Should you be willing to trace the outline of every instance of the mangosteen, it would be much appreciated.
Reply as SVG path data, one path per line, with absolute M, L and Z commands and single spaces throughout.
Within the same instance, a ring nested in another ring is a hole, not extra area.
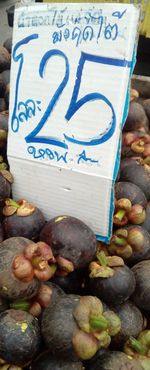
M 131 87 L 130 88 L 130 101 L 137 100 L 139 98 L 139 94 L 138 90 L 134 89 Z
M 9 99 L 10 91 L 10 87 L 9 83 L 6 87 L 6 92 L 5 90 L 4 99 L 6 104 L 6 108 L 8 111 L 9 107 Z
M 3 80 L 6 86 L 10 83 L 10 69 L 6 69 L 8 70 L 3 71 L 1 74 Z
M 115 254 L 123 258 L 128 265 L 132 265 L 143 260 L 149 259 L 150 257 L 150 235 L 147 231 L 146 229 L 139 225 L 127 225 L 115 231 L 108 246 L 108 250 L 111 255 Z
M 132 299 L 135 304 L 141 309 L 145 310 L 146 311 L 150 311 L 150 260 L 146 260 L 138 263 L 132 267 L 132 272 L 134 273 L 136 284 L 135 290 L 132 296 Z
M 150 122 L 150 99 L 146 99 L 143 101 L 143 105 L 147 116 Z
M 5 216 L 3 220 L 3 231 L 4 229 L 5 238 L 9 238 L 15 236 L 21 236 L 27 238 L 31 240 L 37 240 L 39 236 L 41 230 L 45 223 L 45 219 L 43 214 L 42 211 L 25 200 L 15 201 L 11 199 L 7 199 L 5 202 L 5 205 L 3 209 L 3 215 Z
M 130 301 L 127 301 L 122 304 L 115 307 L 113 307 L 114 312 L 118 315 L 121 321 L 121 329 L 119 333 L 114 337 L 112 338 L 112 342 L 113 348 L 118 349 L 122 349 L 124 344 L 130 336 L 134 336 L 136 338 L 143 329 L 144 325 L 144 318 L 140 310 Z
M 136 89 L 139 92 L 140 96 L 140 97 L 145 98 L 150 98 L 150 83 L 149 81 L 145 79 L 133 78 L 132 81 L 132 88 Z
M 13 237 L 7 239 L 0 244 L 0 295 L 5 298 L 11 300 L 23 298 L 28 299 L 36 295 L 39 287 L 39 280 L 45 281 L 50 279 L 53 275 L 56 269 L 52 252 L 49 246 L 42 242 L 34 243 L 30 240 L 26 238 L 20 237 Z
M 0 357 L 9 363 L 19 366 L 24 366 L 30 363 L 33 358 L 39 353 L 41 342 L 40 328 L 38 322 L 38 320 L 28 313 L 20 310 L 21 311 L 10 309 L 5 311 L 0 314 Z
M 62 359 L 52 355 L 49 351 L 46 351 L 38 356 L 35 361 L 31 364 L 30 369 L 33 370 L 82 370 L 84 369 L 82 363 L 78 361 L 73 362 L 67 359 Z
M 47 222 L 43 228 L 40 234 L 40 240 L 44 241 L 51 246 L 52 250 L 57 262 L 60 267 L 60 270 L 71 272 L 75 269 L 80 268 L 86 267 L 90 261 L 94 258 L 96 251 L 96 238 L 93 231 L 84 223 L 80 220 L 74 217 L 64 215 L 56 217 Z M 72 263 L 71 264 L 71 268 L 69 270 L 68 262 Z
M 5 97 L 1 98 L 0 99 L 0 112 L 7 110 L 7 105 L 4 98 Z
M 1 47 L 0 48 L 0 73 L 7 69 L 10 69 L 10 65 L 11 59 L 10 54 L 7 49 L 3 46 Z
M 3 163 L 5 162 L 1 162 L 1 159 L 3 160 L 1 157 L 0 160 L 0 192 L 0 210 L 4 205 L 5 199 L 10 197 L 11 190 L 11 186 L 13 182 L 13 178 L 10 172 L 5 169 L 6 165 L 6 164 Z
M 146 216 L 145 221 L 140 225 L 149 232 L 147 233 L 150 233 L 150 202 L 148 202 L 146 209 Z
M 115 185 L 115 196 L 116 200 L 118 200 L 124 198 L 130 200 L 130 201 L 132 204 L 133 205 L 138 204 L 142 206 L 144 208 L 146 208 L 147 204 L 147 200 L 145 195 L 143 191 L 136 185 L 130 182 L 127 182 L 123 181 L 121 182 L 117 182 Z
M 125 131 L 140 130 L 138 129 L 144 128 L 148 133 L 148 120 L 145 111 L 143 107 L 139 102 L 133 101 L 131 102 L 130 102 L 128 115 L 123 129 Z
M 3 44 L 3 48 L 4 46 L 11 55 L 12 45 L 12 37 L 10 37 L 6 39 Z
M 131 357 L 127 356 L 125 353 L 118 351 L 107 351 L 96 359 L 94 362 L 93 360 L 91 366 L 86 367 L 86 369 L 91 370 L 142 370 L 142 367 L 139 361 L 136 360 Z
M 3 98 L 5 94 L 6 89 L 6 85 L 4 81 L 3 80 L 2 75 L 0 75 L 0 98 Z
M 0 112 L 0 130 L 5 130 L 7 133 L 8 129 L 8 124 L 9 112 L 7 111 L 2 111 L 4 112 Z
M 101 301 L 97 297 L 87 296 L 68 295 L 64 297 L 59 297 L 54 307 L 50 305 L 42 312 L 41 325 L 41 330 L 44 341 L 49 351 L 55 355 L 72 360 L 80 359 L 81 360 L 87 360 L 94 356 L 98 349 L 108 347 L 112 336 L 117 334 L 120 329 L 121 323 L 117 315 L 113 311 L 111 314 L 103 313 L 103 306 Z
M 135 156 L 145 158 L 150 155 L 150 135 L 142 132 L 134 131 L 129 132 L 123 133 L 122 138 L 121 158 L 133 157 Z
M 133 273 L 129 267 L 125 265 L 123 259 L 119 257 L 115 256 L 109 257 L 111 256 L 106 256 L 104 252 L 100 252 L 98 256 L 97 254 L 98 261 L 94 261 L 90 263 L 89 267 L 90 273 L 89 278 L 86 283 L 90 293 L 96 296 L 107 304 L 114 306 L 122 303 L 126 301 L 133 294 L 135 287 L 135 278 Z
M 141 224 L 145 221 L 146 217 L 146 212 L 147 200 L 145 195 L 139 187 L 132 183 L 123 181 L 121 182 L 117 182 L 115 185 L 115 209 L 113 218 L 114 228 L 118 227 L 119 226 L 123 226 L 129 223 L 136 224 Z
M 124 352 L 129 356 L 131 356 L 140 362 L 143 369 L 145 370 L 149 370 L 150 368 L 150 330 L 144 330 L 139 334 L 137 338 L 131 337 L 127 340 L 124 346 Z
M 144 159 L 140 158 L 133 159 L 124 160 L 120 168 L 120 180 L 123 181 L 131 182 L 140 187 L 140 188 L 144 193 L 148 201 L 150 198 L 150 172 L 149 157 L 148 157 Z

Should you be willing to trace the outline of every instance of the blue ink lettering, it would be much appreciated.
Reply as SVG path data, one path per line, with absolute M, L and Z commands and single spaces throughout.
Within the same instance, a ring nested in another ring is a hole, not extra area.
M 77 163 L 80 164 L 80 162 L 84 162 L 97 163 L 100 161 L 96 160 L 95 160 L 91 158 L 86 156 L 86 151 L 84 150 L 83 149 L 82 153 L 79 154 L 78 157 Z
M 34 159 L 45 159 L 47 158 L 51 160 L 51 161 L 67 163 L 67 158 L 68 152 L 67 150 L 64 154 L 60 154 L 56 151 L 57 150 L 53 151 L 48 148 L 42 149 L 44 148 L 37 149 L 33 146 L 29 146 L 27 149 L 28 153 L 33 156 Z
M 34 130 L 28 135 L 25 138 L 25 139 L 27 143 L 36 142 L 54 145 L 57 146 L 68 149 L 68 145 L 63 141 L 58 138 L 50 137 L 39 136 L 39 138 L 37 135 L 41 130 L 48 119 L 54 108 L 67 83 L 69 78 L 69 64 L 68 59 L 65 54 L 61 51 L 56 49 L 52 49 L 45 53 L 41 60 L 39 70 L 39 74 L 41 78 L 43 78 L 45 71 L 46 66 L 48 61 L 51 57 L 56 56 L 63 58 L 65 62 L 65 72 L 64 77 L 62 81 L 53 96 L 46 110 L 41 119 Z
M 21 47 L 20 46 L 28 44 L 31 40 L 34 40 L 38 38 L 40 36 L 37 34 L 33 34 L 25 38 L 18 42 L 17 43 L 14 47 L 12 55 L 14 61 L 16 62 L 20 61 L 17 77 L 16 82 L 15 95 L 14 106 L 12 115 L 11 120 L 11 128 L 13 132 L 18 132 L 19 128 L 19 120 L 17 116 L 17 110 L 19 86 L 20 79 L 23 65 L 24 60 L 24 56 L 23 53 L 16 55 L 17 50 Z
M 90 26 L 86 26 L 83 31 L 83 40 L 86 41 L 89 39 L 91 41 L 92 40 L 94 36 L 94 32 L 92 27 Z
M 113 41 L 116 40 L 116 39 L 118 35 L 118 28 L 117 24 L 114 24 L 112 27 L 109 23 L 105 28 L 104 32 L 104 36 L 107 40 L 112 39 Z
M 119 19 L 121 19 L 126 12 L 127 9 L 125 9 L 122 13 L 118 11 L 113 12 L 112 15 L 113 16 Z

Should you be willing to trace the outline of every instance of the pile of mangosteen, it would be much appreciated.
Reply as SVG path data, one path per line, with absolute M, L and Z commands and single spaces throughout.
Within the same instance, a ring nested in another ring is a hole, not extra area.
M 0 48 L 0 370 L 7 370 L 123 370 L 150 370 L 150 84 L 145 83 L 139 85 L 138 80 L 133 81 L 131 90 L 129 112 L 122 132 L 122 147 L 120 168 L 115 186 L 113 225 L 113 232 L 109 245 L 97 241 L 94 232 L 87 225 L 77 218 L 66 215 L 61 215 L 49 220 L 45 220 L 43 213 L 35 204 L 31 204 L 27 199 L 13 199 L 12 185 L 15 180 L 10 171 L 7 159 L 7 137 L 8 129 L 10 68 L 12 40 L 8 38 Z

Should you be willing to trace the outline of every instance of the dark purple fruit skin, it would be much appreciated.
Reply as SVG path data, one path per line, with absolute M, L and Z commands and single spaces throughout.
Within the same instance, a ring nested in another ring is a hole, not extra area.
M 109 305 L 109 304 L 113 306 L 120 304 L 124 302 L 133 294 L 135 287 L 135 280 L 133 272 L 125 265 L 123 266 L 114 268 L 115 272 L 113 276 L 108 278 L 89 278 L 88 285 L 89 283 L 89 293 L 96 296 L 107 304 Z
M 0 296 L 6 299 L 13 300 L 21 298 L 28 299 L 35 296 L 39 287 L 39 281 L 35 278 L 30 282 L 26 283 L 20 281 L 13 276 L 12 271 L 12 263 L 15 256 L 23 252 L 25 247 L 32 242 L 28 239 L 20 237 L 14 237 L 4 240 L 0 245 Z
M 147 116 L 150 122 L 150 99 L 147 99 L 143 101 L 143 105 Z
M 142 261 L 133 266 L 132 271 L 134 274 L 136 282 L 136 287 L 134 292 L 132 296 L 132 299 L 135 304 L 136 305 L 141 309 L 145 310 L 146 311 L 150 311 L 150 260 L 145 260 L 147 261 Z
M 5 94 L 6 89 L 6 85 L 2 78 L 2 75 L 0 75 L 0 98 L 3 98 Z
M 81 362 L 78 361 L 74 362 L 71 361 L 66 359 L 58 358 L 58 356 L 54 357 L 49 351 L 46 351 L 38 356 L 38 357 L 31 365 L 30 369 L 33 370 L 83 370 L 83 366 Z
M 132 88 L 136 89 L 139 92 L 140 96 L 141 97 L 146 98 L 150 98 L 150 84 L 148 80 L 143 80 L 135 78 L 133 78 L 132 81 Z
M 143 328 L 143 317 L 141 312 L 131 301 L 127 301 L 122 304 L 115 307 L 113 307 L 114 312 L 116 312 L 119 317 L 121 321 L 121 329 L 119 333 L 115 336 L 112 339 L 112 344 L 113 348 L 119 349 L 123 348 L 123 346 L 127 339 L 131 336 L 135 337 L 136 338 L 142 330 Z
M 4 204 L 5 199 L 10 197 L 11 189 L 11 185 L 4 177 L 0 172 L 0 206 L 1 208 Z
M 91 370 L 141 370 L 143 369 L 138 361 L 137 361 L 133 359 L 129 359 L 129 358 L 125 353 L 117 351 L 107 351 L 99 357 L 94 361 L 92 361 L 92 365 L 88 367 L 86 367 L 86 369 Z
M 7 69 L 10 69 L 10 63 L 11 61 L 10 54 L 6 48 L 1 46 L 0 49 L 0 73 Z
M 145 111 L 143 107 L 140 103 L 134 101 L 130 102 L 130 103 L 128 115 L 124 126 L 123 131 L 131 131 L 140 129 L 142 127 L 148 129 L 148 120 Z
M 58 217 L 54 218 L 48 222 L 46 224 L 43 228 L 40 234 L 40 239 L 48 244 L 52 247 L 53 253 L 55 257 L 59 255 L 69 260 L 73 263 L 75 268 L 81 268 L 86 267 L 89 262 L 91 262 L 95 255 L 96 251 L 96 238 L 92 230 L 88 226 L 78 219 L 74 217 L 68 216 L 59 216 L 62 217 L 62 221 L 57 222 Z
M 0 298 L 0 313 L 7 310 L 9 307 L 9 306 L 8 302 L 1 297 Z
M 140 225 L 125 225 L 127 226 L 120 228 L 123 229 L 131 230 L 136 228 L 137 231 L 141 231 L 140 232 L 144 237 L 144 243 L 143 248 L 141 252 L 135 251 L 132 252 L 134 253 L 130 256 L 132 257 L 124 258 L 126 264 L 130 266 L 132 266 L 137 263 L 143 260 L 146 260 L 150 258 L 150 234 Z
M 146 230 L 147 230 L 148 233 L 150 233 L 150 205 L 148 202 L 146 210 L 146 218 L 145 221 L 140 225 Z
M 1 73 L 2 78 L 6 85 L 10 83 L 10 69 L 6 70 Z
M 7 49 L 10 54 L 11 54 L 12 46 L 12 37 L 7 38 L 4 42 L 3 45 L 3 46 Z
M 124 181 L 133 183 L 138 186 L 140 187 L 140 188 L 144 193 L 148 201 L 149 199 L 150 201 L 150 175 L 142 165 L 135 160 L 131 160 L 133 161 L 129 163 L 128 164 L 123 166 L 120 172 L 120 181 Z
M 121 182 L 117 182 L 115 185 L 115 198 L 118 200 L 124 198 L 126 198 L 130 200 L 132 204 L 133 205 L 138 204 L 146 208 L 147 204 L 147 200 L 145 195 L 143 191 L 136 185 L 130 182 L 127 182 L 123 181 Z
M 6 105 L 6 108 L 8 111 L 9 107 L 9 97 L 10 93 L 9 89 L 7 89 L 4 96 L 5 101 Z
M 83 363 L 85 367 L 85 369 L 92 369 L 92 364 L 95 363 L 96 360 L 108 351 L 108 348 L 100 348 L 92 358 L 88 360 L 83 361 Z
M 5 311 L 0 314 L 0 356 L 9 363 L 20 366 L 23 366 L 31 362 L 31 361 L 38 353 L 40 349 L 41 343 L 41 339 L 40 328 L 38 322 L 38 320 L 28 313 L 20 310 L 9 309 Z M 27 327 L 21 327 L 21 324 L 27 324 Z
M 7 110 L 7 105 L 4 98 L 0 98 L 0 112 Z
M 8 111 L 2 111 L 4 112 L 0 112 L 0 129 L 2 129 L 6 131 L 8 131 L 8 121 L 9 115 Z
M 43 213 L 37 208 L 35 208 L 35 210 L 31 215 L 27 216 L 18 216 L 16 213 L 10 216 L 6 217 L 4 217 L 3 223 L 3 227 L 5 238 L 20 236 L 27 238 L 31 240 L 37 240 L 39 236 L 40 232 L 43 227 L 45 223 L 45 219 Z
M 75 321 L 73 317 L 73 312 L 75 308 L 79 302 L 81 296 L 73 295 L 67 295 L 63 297 L 59 297 L 57 301 L 55 306 L 50 305 L 42 312 L 41 323 L 41 331 L 43 339 L 47 348 L 55 355 L 72 360 L 78 360 L 74 352 L 72 344 L 73 334 L 77 327 Z
M 82 285 L 84 278 L 84 270 L 82 269 L 76 269 L 76 270 L 66 276 L 57 276 L 56 274 L 52 280 L 52 282 L 53 282 L 57 284 L 68 294 L 81 294 L 82 289 Z
M 4 239 L 4 235 L 2 225 L 0 222 L 0 244 Z

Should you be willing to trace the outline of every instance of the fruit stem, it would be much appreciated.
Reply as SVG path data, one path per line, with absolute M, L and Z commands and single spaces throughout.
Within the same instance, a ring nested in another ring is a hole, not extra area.
M 112 239 L 110 240 L 113 242 L 118 246 L 125 246 L 127 243 L 126 239 L 122 237 L 116 236 L 118 235 L 113 235 Z
M 90 320 L 89 324 L 90 322 L 90 326 L 92 330 L 106 330 L 108 327 L 108 321 L 102 316 L 97 317 L 91 316 Z
M 30 307 L 30 303 L 28 301 L 22 300 L 17 300 L 15 301 L 11 303 L 10 302 L 10 307 L 11 309 L 20 310 L 28 312 L 28 311 Z
M 101 251 L 98 255 L 97 253 L 97 258 L 101 265 L 103 266 L 107 266 L 108 264 L 108 262 L 107 257 L 103 251 Z
M 133 350 L 134 350 L 138 353 L 142 355 L 145 355 L 147 351 L 147 348 L 138 340 L 132 337 L 130 339 L 129 338 L 130 344 Z
M 126 211 L 121 209 L 116 213 L 114 215 L 115 220 L 116 218 L 120 221 L 122 221 L 126 213 Z
M 16 208 L 17 209 L 21 206 L 14 200 L 9 198 L 8 200 L 7 198 L 5 203 L 7 206 L 11 206 Z

